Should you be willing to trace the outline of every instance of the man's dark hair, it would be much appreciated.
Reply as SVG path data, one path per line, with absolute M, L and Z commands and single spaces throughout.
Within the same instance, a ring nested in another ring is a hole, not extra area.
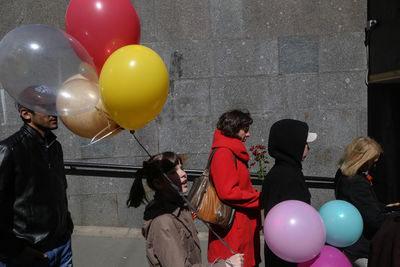
M 250 128 L 248 127 L 253 123 L 253 119 L 250 117 L 250 113 L 246 110 L 247 111 L 235 110 L 237 109 L 223 113 L 220 117 L 217 124 L 217 130 L 221 130 L 222 134 L 228 137 L 237 138 L 237 133 L 242 129 Z

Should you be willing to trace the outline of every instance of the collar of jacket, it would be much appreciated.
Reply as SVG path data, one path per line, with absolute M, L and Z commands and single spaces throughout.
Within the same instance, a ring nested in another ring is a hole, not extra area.
M 39 143 L 45 146 L 49 147 L 55 142 L 56 138 L 56 136 L 50 131 L 48 131 L 47 135 L 44 137 L 35 129 L 29 125 L 25 123 L 21 128 L 21 130 L 25 132 L 29 135 Z
M 237 157 L 239 159 L 244 162 L 248 162 L 250 159 L 250 157 L 244 144 L 241 140 L 235 138 L 224 136 L 220 130 L 215 130 L 213 141 L 212 149 L 217 148 L 224 147 L 230 149 Z
M 177 216 L 178 216 L 181 210 L 185 208 L 187 208 L 187 206 L 181 198 L 180 196 L 177 196 L 177 198 L 173 200 L 168 199 L 158 192 L 156 192 L 154 196 L 154 200 L 162 205 L 165 209 L 166 210 L 170 211 L 173 214 Z
M 146 207 L 144 214 L 144 220 L 148 221 L 153 219 L 159 215 L 168 213 L 172 214 L 178 217 L 181 211 L 181 210 L 187 208 L 186 204 L 183 203 L 183 201 L 179 203 L 173 202 L 170 200 L 166 199 L 163 195 L 158 192 L 156 192 L 153 200 L 149 202 L 149 203 Z

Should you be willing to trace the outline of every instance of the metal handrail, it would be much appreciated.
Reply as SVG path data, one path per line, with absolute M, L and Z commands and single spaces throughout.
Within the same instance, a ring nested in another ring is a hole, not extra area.
M 136 166 L 125 165 L 111 164 L 95 163 L 73 162 L 64 162 L 65 169 L 66 175 L 89 176 L 111 177 L 120 178 L 133 178 L 136 171 L 142 167 Z M 334 179 L 330 177 L 309 176 L 305 176 L 306 183 L 309 188 L 334 189 Z M 193 181 L 196 177 L 200 176 L 203 170 L 189 169 L 185 169 L 186 174 L 187 173 L 189 181 Z M 251 180 L 253 185 L 262 185 L 262 180 L 259 179 L 256 173 L 250 171 Z

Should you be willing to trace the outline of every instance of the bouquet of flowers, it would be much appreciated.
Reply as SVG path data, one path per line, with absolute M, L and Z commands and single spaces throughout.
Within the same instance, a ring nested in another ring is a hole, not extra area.
M 252 153 L 253 157 L 252 163 L 251 161 L 250 166 L 251 167 L 257 164 L 258 164 L 258 168 L 259 166 L 257 173 L 259 179 L 264 179 L 264 178 L 266 171 L 267 164 L 269 164 L 269 162 L 267 159 L 267 154 L 266 156 L 267 151 L 265 146 L 261 145 L 256 145 L 249 148 Z

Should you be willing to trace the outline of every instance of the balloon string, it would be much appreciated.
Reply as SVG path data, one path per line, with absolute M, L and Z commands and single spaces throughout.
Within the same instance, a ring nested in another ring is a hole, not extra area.
M 96 106 L 95 109 L 100 112 L 101 112 L 105 115 L 108 120 L 112 120 L 111 119 L 109 115 L 109 113 L 104 110 L 99 108 Z
M 107 126 L 98 133 L 90 140 L 89 144 L 81 146 L 83 147 L 87 147 L 92 145 L 104 139 L 112 134 L 118 130 L 122 129 L 124 128 L 118 127 L 116 128 L 111 131 L 100 138 L 96 140 L 96 138 L 108 129 L 110 128 L 110 124 L 107 125 L 109 126 Z
M 193 212 L 197 215 L 197 219 L 199 219 L 216 237 L 228 248 L 230 252 L 231 252 L 233 256 L 235 253 L 227 243 L 213 230 L 208 222 L 204 221 L 198 213 L 198 212 L 193 206 L 189 200 L 184 196 L 183 192 L 179 190 L 178 186 L 175 185 L 160 167 L 159 170 L 167 181 L 169 182 L 173 189 L 177 190 L 176 191 Z M 138 143 L 140 145 L 150 158 L 152 158 L 150 154 L 147 150 L 141 143 L 135 135 L 136 134 L 132 133 L 133 136 Z
M 151 155 L 145 147 L 143 146 L 134 133 L 132 133 L 133 136 L 137 142 L 146 153 L 151 159 L 152 156 Z

